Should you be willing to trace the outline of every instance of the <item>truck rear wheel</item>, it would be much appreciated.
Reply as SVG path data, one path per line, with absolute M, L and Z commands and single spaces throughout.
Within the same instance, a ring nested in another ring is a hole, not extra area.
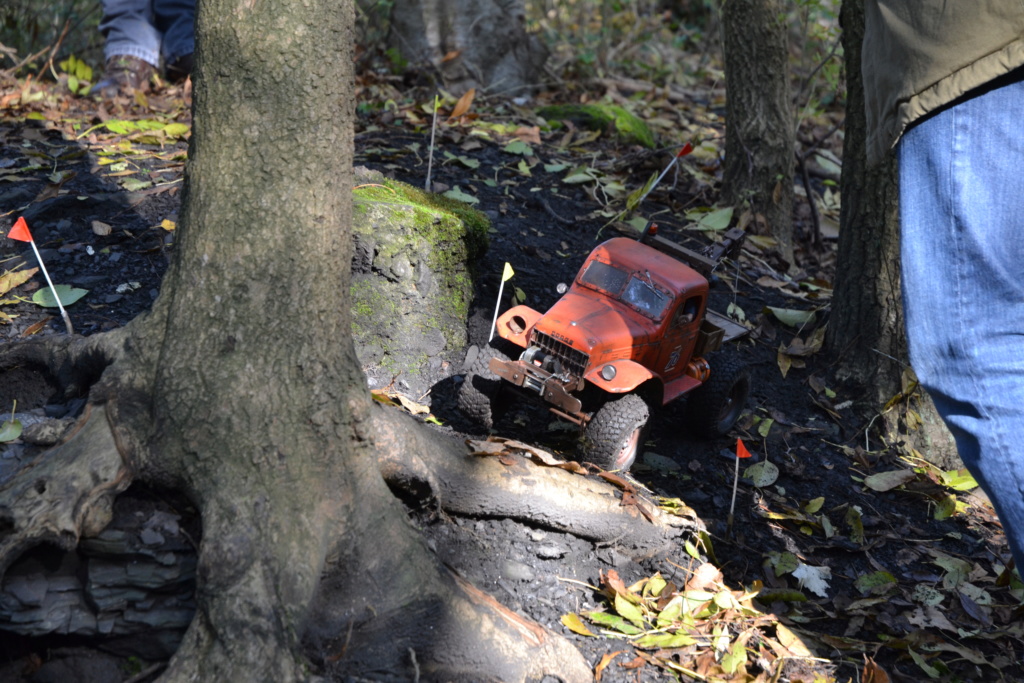
M 701 436 L 711 438 L 725 435 L 733 427 L 745 408 L 750 390 L 750 375 L 747 366 L 736 357 L 729 355 L 720 355 L 710 360 L 711 372 L 709 379 L 687 397 L 686 420 L 692 431 Z
M 637 394 L 627 394 L 605 402 L 590 420 L 586 427 L 578 449 L 580 459 L 594 464 L 607 470 L 628 471 L 641 451 L 646 437 L 650 416 L 650 406 Z
M 490 430 L 498 413 L 499 398 L 503 380 L 491 371 L 488 366 L 490 358 L 509 359 L 507 355 L 492 345 L 481 347 L 471 346 L 464 364 L 464 379 L 457 392 L 457 404 L 460 411 L 468 418 L 483 428 Z

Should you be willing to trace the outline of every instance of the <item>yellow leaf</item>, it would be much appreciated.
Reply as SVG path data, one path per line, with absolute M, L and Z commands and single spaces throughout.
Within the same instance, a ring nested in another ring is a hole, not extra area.
M 0 296 L 26 282 L 38 272 L 39 268 L 32 268 L 32 269 L 16 271 L 9 271 L 0 276 Z
M 594 637 L 595 634 L 591 632 L 575 613 L 570 613 L 562 616 L 561 621 L 562 624 L 571 631 L 580 635 Z
M 777 355 L 777 363 L 784 379 L 792 366 L 792 360 L 790 356 L 782 352 L 781 348 Z
M 403 407 L 412 414 L 429 414 L 430 410 L 428 406 L 416 402 L 398 393 L 397 398 Z
M 643 628 L 643 615 L 639 607 L 638 607 L 623 597 L 621 593 L 615 593 L 614 606 L 616 611 L 619 615 L 638 627 Z
M 169 232 L 176 230 L 176 223 L 168 219 L 164 219 L 160 224 L 160 227 Z

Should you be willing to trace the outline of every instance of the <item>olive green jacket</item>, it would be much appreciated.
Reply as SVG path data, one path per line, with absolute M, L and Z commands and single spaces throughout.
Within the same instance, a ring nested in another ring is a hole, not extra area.
M 880 161 L 911 123 L 973 89 L 1024 64 L 1024 0 L 865 0 L 865 34 L 861 66 L 864 85 L 868 135 L 867 153 L 869 164 Z

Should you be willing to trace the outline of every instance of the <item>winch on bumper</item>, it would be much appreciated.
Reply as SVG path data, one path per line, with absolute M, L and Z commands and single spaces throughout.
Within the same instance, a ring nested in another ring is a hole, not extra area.
M 545 368 L 545 365 L 557 364 L 557 360 L 552 358 L 536 347 L 532 347 L 524 352 L 520 360 L 503 360 L 495 357 L 489 360 L 489 370 L 514 385 L 537 395 L 550 405 L 552 409 L 574 422 L 582 424 L 587 417 L 582 413 L 582 402 L 571 393 L 582 390 L 584 381 L 567 373 L 557 373 Z

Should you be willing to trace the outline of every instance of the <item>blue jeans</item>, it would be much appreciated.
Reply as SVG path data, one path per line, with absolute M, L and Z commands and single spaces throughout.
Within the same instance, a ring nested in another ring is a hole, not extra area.
M 116 56 L 134 56 L 159 68 L 161 56 L 167 64 L 194 52 L 194 26 L 195 0 L 103 0 L 104 15 L 99 27 L 106 40 L 105 49 L 106 60 Z
M 1024 104 L 1024 73 L 1018 72 L 932 115 L 908 130 L 898 145 L 903 299 L 912 366 L 956 439 L 959 455 L 993 503 L 1020 571 L 1024 574 L 1024 173 L 1024 128 L 1020 125 Z

